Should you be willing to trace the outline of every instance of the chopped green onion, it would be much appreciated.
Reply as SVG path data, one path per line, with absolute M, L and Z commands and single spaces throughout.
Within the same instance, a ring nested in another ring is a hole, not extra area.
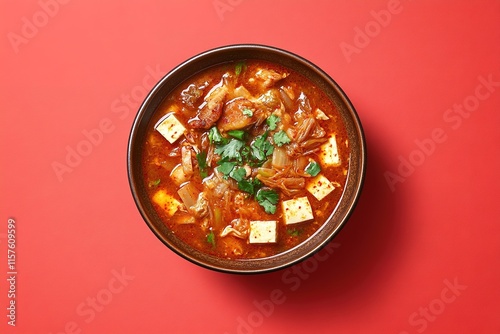
M 300 231 L 296 229 L 288 229 L 287 232 L 290 236 L 297 237 L 300 235 L 301 231 Z
M 243 62 L 240 62 L 236 63 L 235 68 L 235 73 L 237 76 L 241 74 L 246 68 L 246 63 L 242 61 Z
M 206 240 L 207 242 L 212 245 L 213 248 L 215 248 L 215 235 L 213 231 L 209 231 L 211 232 L 208 234 L 207 233 Z
M 246 132 L 242 130 L 230 130 L 232 131 L 228 131 L 227 134 L 235 138 L 240 140 L 244 140 L 245 136 L 246 136 Z
M 200 174 L 200 175 L 202 179 L 207 177 L 208 175 L 207 168 L 208 168 L 206 160 L 207 153 L 204 151 L 201 152 L 196 154 L 196 158 L 199 166 Z
M 214 210 L 214 227 L 217 228 L 222 228 L 223 226 L 223 220 L 222 209 L 219 207 L 215 207 Z
M 162 180 L 159 179 L 155 180 L 149 181 L 148 186 L 151 187 L 155 187 L 159 185 L 161 181 Z
M 315 176 L 316 176 L 320 173 L 321 169 L 321 168 L 320 164 L 314 161 L 312 161 L 306 166 L 305 171 L 305 172 L 314 177 Z
M 245 109 L 242 111 L 243 115 L 244 115 L 248 117 L 252 117 L 253 115 L 253 111 L 250 109 Z

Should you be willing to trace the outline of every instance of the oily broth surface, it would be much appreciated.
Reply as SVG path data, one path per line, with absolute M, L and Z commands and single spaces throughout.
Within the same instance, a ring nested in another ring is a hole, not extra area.
M 303 242 L 318 230 L 336 207 L 344 189 L 349 161 L 349 151 L 346 132 L 339 113 L 324 92 L 303 76 L 289 69 L 277 64 L 256 60 L 246 60 L 244 69 L 237 77 L 237 84 L 247 82 L 254 67 L 270 68 L 278 72 L 288 72 L 288 76 L 277 83 L 277 87 L 290 87 L 296 92 L 302 92 L 307 96 L 312 109 L 320 108 L 330 119 L 317 121 L 327 134 L 335 134 L 341 166 L 322 168 L 322 174 L 330 180 L 340 184 L 333 191 L 320 201 L 304 189 L 297 197 L 307 196 L 314 214 L 314 220 L 285 226 L 281 206 L 281 201 L 292 198 L 281 193 L 276 213 L 272 214 L 267 213 L 250 198 L 246 204 L 255 211 L 255 216 L 260 220 L 277 220 L 277 242 L 270 244 L 251 244 L 247 241 L 233 236 L 219 237 L 220 230 L 215 232 L 215 243 L 207 242 L 207 230 L 206 225 L 202 228 L 199 222 L 192 224 L 180 224 L 175 214 L 170 217 L 165 210 L 153 203 L 157 214 L 168 228 L 180 239 L 192 247 L 205 253 L 224 258 L 246 259 L 267 257 L 286 251 Z M 231 62 L 210 68 L 193 76 L 180 85 L 161 103 L 150 122 L 144 147 L 142 161 L 143 178 L 150 199 L 161 189 L 180 200 L 177 194 L 178 186 L 171 181 L 170 174 L 173 168 L 180 163 L 180 157 L 169 157 L 170 152 L 174 151 L 185 138 L 181 137 L 171 145 L 154 127 L 158 120 L 168 113 L 175 111 L 175 115 L 188 129 L 188 120 L 193 117 L 194 110 L 182 107 L 181 94 L 192 82 L 208 82 L 205 92 L 221 81 L 221 77 L 226 73 L 234 73 L 237 62 Z M 225 223 L 229 223 L 233 218 L 237 218 L 236 207 L 228 208 L 224 206 Z M 202 177 L 195 171 L 192 181 L 202 190 Z M 251 94 L 258 94 L 253 88 L 247 87 Z M 294 110 L 298 110 L 298 102 L 294 101 Z M 318 161 L 318 155 L 314 153 L 310 156 Z M 222 202 L 213 204 L 224 207 Z M 198 101 L 204 100 L 202 95 Z

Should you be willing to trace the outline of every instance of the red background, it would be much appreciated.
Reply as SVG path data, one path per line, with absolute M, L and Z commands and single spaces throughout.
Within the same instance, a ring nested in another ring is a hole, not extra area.
M 3 278 L 0 288 L 0 333 L 231 333 L 500 333 L 500 299 L 498 179 L 500 130 L 500 1 L 468 1 L 392 0 L 370 1 L 199 0 L 195 1 L 26 1 L 0 0 L 0 110 L 0 188 L 0 277 L 7 277 L 8 218 L 16 221 L 16 327 L 8 326 L 8 286 Z M 138 213 L 129 190 L 126 169 L 126 148 L 130 127 L 143 96 L 161 76 L 188 57 L 217 46 L 247 42 L 273 45 L 296 53 L 319 65 L 342 86 L 359 112 L 367 136 L 369 159 L 365 188 L 353 217 L 333 242 L 332 253 L 323 253 L 322 261 L 313 260 L 282 271 L 260 276 L 236 276 L 213 272 L 190 264 L 168 250 L 148 229 Z M 68 150 L 79 150 L 84 156 L 68 158 Z M 87 136 L 94 133 L 91 146 Z

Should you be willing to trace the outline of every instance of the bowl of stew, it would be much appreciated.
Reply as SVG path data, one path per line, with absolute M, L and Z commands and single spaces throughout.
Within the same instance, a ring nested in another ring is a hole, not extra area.
M 287 267 L 305 259 L 324 247 L 343 227 L 354 209 L 362 189 L 366 164 L 366 147 L 361 123 L 353 106 L 339 85 L 321 69 L 301 56 L 285 50 L 265 45 L 240 44 L 218 47 L 191 57 L 167 73 L 152 89 L 138 111 L 132 126 L 128 143 L 127 162 L 129 184 L 137 207 L 148 227 L 171 250 L 185 259 L 205 268 L 228 273 L 264 273 Z

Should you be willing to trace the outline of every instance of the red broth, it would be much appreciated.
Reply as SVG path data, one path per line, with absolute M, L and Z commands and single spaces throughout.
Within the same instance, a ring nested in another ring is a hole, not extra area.
M 303 76 L 282 65 L 256 60 L 225 63 L 208 69 L 188 79 L 163 100 L 149 125 L 142 161 L 144 180 L 150 198 L 159 217 L 176 236 L 195 249 L 222 258 L 246 259 L 267 257 L 289 250 L 313 235 L 332 213 L 341 197 L 347 177 L 349 160 L 348 139 L 339 113 L 324 92 Z

